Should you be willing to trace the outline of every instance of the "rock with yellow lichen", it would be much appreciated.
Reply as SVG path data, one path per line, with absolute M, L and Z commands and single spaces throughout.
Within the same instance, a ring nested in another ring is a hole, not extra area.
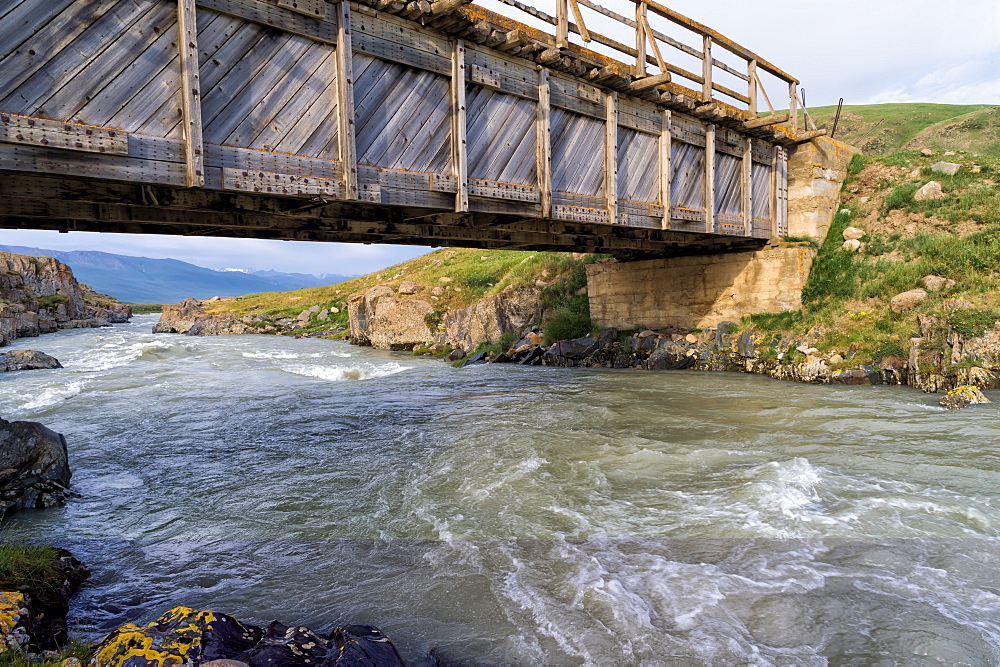
M 173 665 L 202 665 L 216 667 L 307 665 L 403 665 L 402 660 L 390 640 L 376 628 L 369 626 L 351 625 L 335 628 L 332 634 L 326 637 L 302 626 L 285 626 L 275 621 L 265 629 L 243 623 L 228 615 L 210 611 L 200 611 L 185 607 L 177 607 L 164 614 L 154 622 L 143 626 L 128 624 L 111 633 L 98 645 L 90 664 L 100 667 L 165 667 Z
M 27 605 L 27 601 L 24 594 L 20 592 L 0 592 L 0 654 L 13 650 L 18 651 L 26 651 L 30 640 L 29 626 L 31 617 Z
M 959 409 L 976 404 L 986 404 L 991 402 L 982 392 L 979 388 L 971 385 L 964 385 L 951 390 L 940 399 L 940 405 L 949 409 Z
M 263 636 L 263 631 L 257 627 L 243 624 L 231 616 L 211 611 L 201 611 L 181 606 L 166 612 L 154 622 L 144 626 L 128 624 L 114 631 L 99 644 L 90 663 L 102 667 L 166 667 L 170 665 L 197 664 L 219 659 L 246 657 Z

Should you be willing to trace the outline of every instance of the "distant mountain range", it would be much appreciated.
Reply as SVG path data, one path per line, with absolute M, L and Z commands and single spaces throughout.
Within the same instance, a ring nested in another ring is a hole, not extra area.
M 259 292 L 286 291 L 338 283 L 354 277 L 331 274 L 316 275 L 295 273 L 285 273 L 269 270 L 259 271 L 239 269 L 214 270 L 173 259 L 155 259 L 114 254 L 96 251 L 61 251 L 18 246 L 0 245 L 0 251 L 32 256 L 53 257 L 70 266 L 77 280 L 90 285 L 98 292 L 107 294 L 127 303 L 176 303 L 188 297 L 203 299 L 215 296 L 237 296 Z

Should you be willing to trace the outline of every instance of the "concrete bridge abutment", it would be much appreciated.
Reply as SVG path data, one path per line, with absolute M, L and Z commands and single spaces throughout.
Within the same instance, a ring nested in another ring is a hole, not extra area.
M 802 307 L 801 292 L 807 280 L 816 252 L 811 246 L 774 239 L 760 250 L 725 254 L 680 257 L 593 265 L 588 267 L 588 290 L 592 320 L 599 326 L 623 329 L 679 327 L 683 328 L 713 328 L 723 321 L 738 321 L 746 314 L 792 311 Z M 851 160 L 857 149 L 824 136 L 798 146 L 788 157 L 788 237 L 811 237 L 821 243 L 825 238 L 839 205 L 839 195 Z

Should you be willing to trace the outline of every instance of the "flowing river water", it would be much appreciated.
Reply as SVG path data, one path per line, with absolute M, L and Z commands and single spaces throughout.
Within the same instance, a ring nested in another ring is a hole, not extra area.
M 329 341 L 265 336 L 189 337 L 148 333 L 157 316 L 139 316 L 131 324 L 16 341 L 15 348 L 41 349 L 59 358 L 66 369 L 0 375 L 0 416 L 41 422 L 68 437 L 75 496 L 62 508 L 18 513 L 4 525 L 2 537 L 66 545 L 92 569 L 94 575 L 74 599 L 70 624 L 77 636 L 93 639 L 127 621 L 147 622 L 177 604 L 216 609 L 258 624 L 275 619 L 322 629 L 347 622 L 377 624 L 412 663 L 603 664 L 999 664 L 1000 648 L 1000 402 L 948 413 L 935 400 L 910 388 L 808 386 L 741 374 L 488 366 L 455 369 L 444 363 Z

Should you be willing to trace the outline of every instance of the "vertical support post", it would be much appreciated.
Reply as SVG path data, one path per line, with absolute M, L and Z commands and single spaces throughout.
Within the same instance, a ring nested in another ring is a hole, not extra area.
M 647 12 L 647 6 L 645 2 L 638 2 L 636 5 L 636 50 L 637 54 L 634 75 L 636 79 L 646 77 L 646 34 L 644 28 L 644 22 Z
M 186 174 L 187 187 L 199 187 L 204 185 L 204 166 L 198 49 L 197 45 L 196 0 L 178 0 L 178 44 L 181 75 L 181 107 L 183 120 Z
M 607 204 L 609 223 L 614 224 L 618 222 L 617 210 L 618 192 L 617 184 L 618 166 L 617 162 L 618 106 L 618 93 L 609 91 L 606 95 L 605 150 L 605 193 Z
M 454 39 L 452 45 L 453 49 L 452 58 L 451 96 L 452 112 L 451 116 L 453 168 L 457 181 L 455 208 L 456 212 L 469 211 L 468 184 L 466 97 L 466 81 L 465 48 L 463 39 Z
M 787 160 L 788 156 L 785 148 L 778 146 L 775 147 L 777 159 L 777 186 L 776 190 L 777 196 L 777 203 L 775 217 L 777 222 L 773 231 L 772 235 L 778 237 L 788 235 L 788 194 L 787 190 L 788 168 Z
M 770 191 L 769 195 L 771 203 L 770 229 L 768 235 L 769 238 L 776 236 L 779 225 L 779 216 L 780 196 L 778 183 L 780 158 L 779 153 L 779 147 L 775 145 L 772 148 Z
M 749 113 L 751 118 L 756 118 L 758 115 L 758 80 L 756 72 L 757 66 L 757 61 L 752 59 L 748 63 L 748 83 Z
M 706 35 L 703 39 L 703 69 L 702 73 L 703 79 L 703 86 L 702 95 L 705 102 L 710 101 L 713 96 L 713 83 L 712 85 L 713 73 L 712 38 Z
M 543 68 L 538 71 L 538 102 L 536 108 L 536 162 L 537 182 L 540 194 L 541 215 L 545 218 L 552 218 L 552 184 L 551 161 L 550 108 L 549 70 Z
M 793 133 L 798 133 L 798 119 L 797 96 L 797 90 L 796 92 L 797 82 L 792 81 L 789 86 L 790 107 L 789 105 Z
M 715 190 L 714 183 L 716 150 L 715 131 L 715 125 L 710 123 L 706 125 L 705 170 L 705 233 L 715 233 L 715 221 L 714 217 L 715 211 Z
M 359 196 L 355 130 L 355 115 L 353 73 L 353 52 L 351 34 L 351 23 L 350 4 L 346 0 L 338 3 L 338 39 L 336 47 L 337 69 L 338 112 L 338 140 L 340 157 L 342 164 L 345 187 L 345 198 L 349 200 L 358 200 Z
M 662 229 L 666 230 L 670 228 L 671 210 L 671 152 L 672 148 L 671 123 L 671 110 L 661 110 L 661 134 L 659 140 L 660 180 L 660 200 L 664 210 L 662 222 Z
M 568 36 L 568 0 L 556 0 L 556 15 L 557 20 L 556 33 L 556 46 L 561 49 L 568 47 L 569 43 Z
M 749 137 L 743 137 L 744 147 L 741 178 L 742 184 L 742 204 L 744 223 L 744 236 L 752 236 L 752 139 Z

